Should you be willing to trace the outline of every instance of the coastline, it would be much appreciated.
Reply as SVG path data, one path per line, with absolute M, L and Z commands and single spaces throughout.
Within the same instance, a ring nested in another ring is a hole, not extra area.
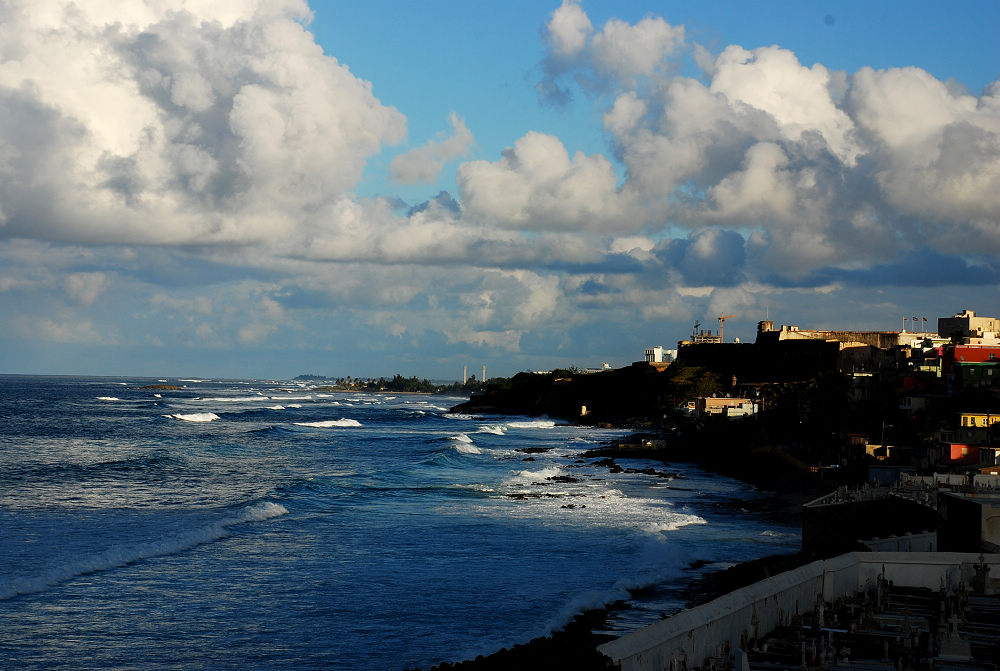
M 597 650 L 598 646 L 619 636 L 609 633 L 609 623 L 615 613 L 632 607 L 627 601 L 616 601 L 577 614 L 559 631 L 473 659 L 456 662 L 446 662 L 430 667 L 429 671 L 490 671 L 513 668 L 530 669 L 574 668 L 584 671 L 601 671 L 614 668 L 612 661 Z M 720 471 L 693 459 L 679 459 L 665 450 L 645 448 L 623 450 L 611 445 L 580 454 L 582 458 L 604 457 L 594 466 L 616 468 L 615 458 L 642 458 L 668 463 L 687 463 L 760 488 L 762 495 L 750 501 L 734 499 L 721 505 L 760 513 L 786 523 L 791 519 L 801 522 L 801 505 L 818 496 L 816 483 L 784 480 L 784 486 L 773 487 L 776 483 L 773 478 L 740 477 L 737 473 Z M 703 604 L 730 592 L 763 579 L 808 563 L 809 559 L 800 552 L 776 554 L 702 572 L 687 579 L 682 575 L 670 589 L 685 605 L 676 612 Z M 702 560 L 696 560 L 684 569 L 693 573 L 709 565 Z M 642 589 L 632 594 L 641 600 Z

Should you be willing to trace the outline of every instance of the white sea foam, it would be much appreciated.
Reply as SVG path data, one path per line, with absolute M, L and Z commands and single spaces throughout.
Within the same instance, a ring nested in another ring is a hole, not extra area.
M 106 401 L 120 401 L 120 398 L 111 396 L 100 396 L 95 398 L 97 398 L 97 400 Z
M 451 440 L 457 441 L 465 443 L 473 443 L 472 439 L 466 434 L 462 433 L 460 434 L 456 434 L 448 437 Z
M 162 395 L 158 393 L 155 393 L 154 396 L 156 398 L 162 398 Z
M 287 514 L 288 510 L 282 505 L 268 501 L 248 506 L 230 517 L 166 537 L 143 543 L 113 546 L 102 552 L 78 558 L 38 576 L 17 578 L 0 582 L 0 600 L 7 600 L 19 595 L 35 593 L 83 575 L 115 569 L 149 558 L 177 554 L 198 546 L 219 540 L 230 535 L 230 528 L 244 523 L 264 521 Z
M 279 405 L 270 406 L 266 409 L 275 410 L 285 410 L 285 406 L 279 404 Z
M 497 435 L 504 435 L 506 431 L 505 427 L 502 425 L 484 425 L 479 428 L 478 433 L 485 433 Z
M 555 422 L 551 420 L 534 420 L 532 421 L 522 421 L 508 422 L 507 426 L 511 428 L 551 428 L 555 427 Z
M 465 443 L 459 443 L 454 445 L 454 449 L 458 452 L 464 454 L 481 454 L 482 452 L 479 448 L 474 445 Z
M 181 413 L 163 415 L 164 417 L 176 419 L 184 421 L 195 422 L 212 422 L 221 418 L 213 412 L 203 412 L 201 413 L 189 413 L 185 414 Z
M 344 419 L 320 421 L 312 422 L 295 422 L 294 425 L 315 428 L 351 427 L 359 427 L 363 425 L 355 419 Z
M 558 476 L 562 473 L 562 469 L 557 466 L 551 466 L 537 471 L 527 470 L 520 471 L 516 473 L 516 476 L 522 480 L 525 480 L 533 482 L 539 481 L 543 481 L 549 478 Z
M 669 519 L 653 521 L 643 527 L 644 531 L 654 534 L 665 532 L 675 531 L 684 527 L 694 525 L 707 524 L 706 520 L 696 515 L 676 514 L 672 514 Z
M 201 397 L 194 399 L 203 402 L 234 403 L 245 402 L 255 402 L 268 401 L 269 399 L 264 396 L 253 396 L 237 396 L 215 397 Z

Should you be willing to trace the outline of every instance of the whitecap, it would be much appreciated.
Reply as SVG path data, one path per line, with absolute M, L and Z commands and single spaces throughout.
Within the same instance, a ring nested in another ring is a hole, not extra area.
M 221 418 L 213 412 L 204 412 L 202 413 L 196 413 L 182 414 L 180 413 L 164 415 L 164 417 L 192 422 L 210 422 Z
M 448 437 L 451 440 L 457 441 L 465 443 L 473 443 L 472 439 L 466 434 L 462 433 L 463 434 L 456 434 Z
M 363 425 L 355 419 L 344 419 L 320 421 L 312 422 L 295 422 L 294 425 L 315 428 L 351 427 L 359 427 Z
M 116 397 L 108 396 L 100 396 L 95 398 L 97 398 L 97 400 L 106 401 L 120 401 L 120 398 Z
M 482 453 L 480 449 L 474 445 L 465 443 L 458 443 L 452 447 L 458 452 L 464 454 L 480 454 Z
M 558 466 L 552 466 L 537 471 L 525 470 L 517 472 L 515 475 L 522 479 L 534 481 L 541 481 L 549 478 L 558 476 L 562 471 Z
M 649 533 L 654 534 L 665 532 L 671 532 L 687 526 L 707 524 L 706 520 L 696 515 L 685 515 L 679 514 L 667 520 L 661 520 L 649 523 L 643 526 L 643 530 Z
M 273 405 L 275 406 L 270 406 L 266 409 L 275 410 L 284 410 L 286 406 L 278 405 Z
M 505 435 L 506 430 L 503 425 L 484 425 L 479 428 L 478 433 L 485 433 L 497 435 Z
M 234 397 L 199 397 L 194 400 L 205 402 L 236 403 L 243 402 L 253 402 L 268 401 L 267 397 L 259 396 L 236 396 Z
M 533 421 L 522 421 L 508 422 L 507 426 L 511 428 L 551 428 L 555 427 L 555 422 L 551 420 L 535 420 Z

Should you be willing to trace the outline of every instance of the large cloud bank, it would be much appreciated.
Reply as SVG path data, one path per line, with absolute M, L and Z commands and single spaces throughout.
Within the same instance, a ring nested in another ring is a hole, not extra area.
M 596 104 L 608 142 L 607 154 L 574 152 L 551 129 L 526 132 L 502 153 L 460 163 L 454 188 L 404 212 L 392 200 L 360 198 L 354 192 L 372 158 L 407 137 L 404 113 L 381 103 L 368 83 L 314 43 L 305 0 L 146 0 L 128 3 L 8 0 L 0 5 L 0 241 L 10 272 L 0 272 L 0 293 L 54 292 L 63 296 L 62 315 L 80 325 L 76 337 L 125 342 L 128 333 L 98 335 L 80 315 L 119 291 L 140 293 L 156 315 L 185 314 L 185 337 L 209 343 L 226 339 L 261 343 L 281 329 L 307 334 L 308 315 L 334 309 L 361 309 L 370 326 L 395 335 L 435 333 L 443 342 L 519 350 L 527 333 L 560 332 L 543 343 L 570 348 L 566 328 L 606 319 L 686 320 L 706 310 L 759 307 L 759 292 L 883 284 L 978 284 L 997 281 L 1000 267 L 1000 81 L 976 95 L 914 67 L 846 73 L 801 63 L 794 53 L 774 45 L 750 49 L 734 45 L 712 54 L 661 16 L 594 26 L 581 3 L 566 0 L 552 12 L 543 31 L 547 50 L 537 88 L 544 104 Z M 406 185 L 435 181 L 444 166 L 473 152 L 473 133 L 459 108 L 451 117 L 451 131 L 393 159 L 387 176 Z M 55 340 L 69 338 L 54 309 L 43 318 Z M 177 299 L 178 275 L 190 275 L 190 297 Z M 24 270 L 46 257 L 50 272 Z M 195 271 L 193 258 L 213 262 Z
M 370 155 L 405 136 L 405 117 L 377 101 L 370 86 L 321 50 L 301 22 L 310 16 L 306 3 L 293 0 L 253 3 L 232 1 L 60 2 L 6 2 L 0 29 L 0 103 L 2 162 L 0 166 L 0 200 L 4 235 L 76 241 L 169 244 L 264 241 L 282 238 L 301 220 L 337 201 L 355 186 Z

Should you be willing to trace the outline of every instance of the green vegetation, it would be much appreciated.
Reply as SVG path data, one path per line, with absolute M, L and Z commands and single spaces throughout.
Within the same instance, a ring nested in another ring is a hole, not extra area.
M 376 378 L 354 378 L 350 376 L 334 378 L 318 375 L 305 374 L 295 377 L 296 381 L 323 382 L 333 382 L 319 387 L 321 391 L 354 391 L 408 393 L 426 393 L 468 395 L 482 390 L 487 386 L 476 380 L 475 376 L 471 376 L 465 384 L 457 382 L 447 385 L 437 385 L 426 379 L 419 379 L 413 375 L 407 379 L 398 373 L 391 378 L 380 377 Z

